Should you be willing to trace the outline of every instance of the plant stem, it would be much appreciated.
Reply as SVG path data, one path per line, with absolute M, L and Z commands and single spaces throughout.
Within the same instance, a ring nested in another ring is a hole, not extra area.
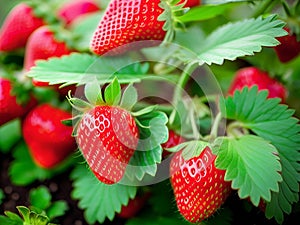
M 176 109 L 176 107 L 178 104 L 178 103 L 182 97 L 182 94 L 185 87 L 189 79 L 190 75 L 193 71 L 195 66 L 195 63 L 193 62 L 188 64 L 187 65 L 184 70 L 179 80 L 175 90 L 174 92 L 173 101 L 173 105 L 174 105 Z
M 262 2 L 255 11 L 252 16 L 253 17 L 255 18 L 261 15 L 267 11 L 269 7 L 273 4 L 278 4 L 276 3 L 280 0 L 263 0 Z
M 216 116 L 211 130 L 210 137 L 211 141 L 213 141 L 218 135 L 218 131 L 219 125 L 222 119 L 222 115 L 220 111 Z

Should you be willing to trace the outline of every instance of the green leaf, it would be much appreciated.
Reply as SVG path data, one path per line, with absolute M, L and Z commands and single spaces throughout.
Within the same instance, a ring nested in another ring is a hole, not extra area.
M 122 205 L 127 205 L 129 200 L 135 197 L 137 191 L 137 187 L 123 185 L 119 184 L 107 185 L 98 181 L 91 171 L 84 166 L 78 166 L 72 171 L 71 176 L 73 183 L 74 188 L 72 194 L 72 198 L 79 200 L 79 208 L 83 209 L 85 218 L 88 223 L 93 224 L 97 221 L 100 223 L 104 222 L 106 218 L 113 220 L 116 212 L 120 212 Z
M 58 167 L 54 169 L 50 170 L 43 169 L 37 166 L 33 161 L 29 153 L 29 151 L 25 143 L 21 142 L 14 150 L 13 155 L 14 159 L 11 164 L 9 168 L 9 173 L 11 180 L 13 184 L 23 186 L 28 185 L 37 180 L 42 181 L 48 179 L 65 170 L 72 165 L 76 161 L 75 157 L 70 157 L 65 163 Z
M 130 111 L 137 102 L 138 100 L 138 96 L 137 91 L 133 86 L 132 84 L 129 84 L 124 91 L 122 97 L 120 105 L 120 107 L 126 109 Z
M 267 203 L 267 207 L 266 216 L 269 218 L 274 217 L 278 222 L 282 222 L 284 212 L 288 214 L 291 213 L 291 205 L 299 200 L 300 164 L 300 129 L 299 120 L 293 117 L 294 110 L 288 109 L 287 105 L 279 104 L 280 99 L 267 99 L 267 91 L 258 91 L 256 86 L 249 90 L 245 88 L 241 91 L 236 91 L 233 97 L 229 97 L 223 102 L 221 102 L 221 107 L 223 116 L 230 119 L 239 121 L 244 128 L 248 128 L 257 135 L 270 142 L 277 149 L 282 168 L 281 177 L 282 175 L 283 180 L 279 185 L 279 192 L 273 192 L 272 195 L 271 202 Z
M 281 166 L 277 152 L 276 148 L 264 139 L 260 137 L 252 135 L 245 135 L 238 138 L 220 138 L 216 141 L 221 142 L 219 148 L 217 148 L 217 153 L 216 166 L 217 168 L 226 170 L 225 180 L 233 182 L 231 183 L 232 189 L 237 189 L 240 198 L 250 198 L 253 204 L 257 207 L 262 197 L 266 201 L 271 201 L 271 191 L 278 192 L 279 188 L 278 183 L 282 181 L 282 178 L 279 172 L 281 171 Z
M 104 102 L 102 98 L 101 88 L 96 79 L 94 81 L 86 84 L 84 89 L 85 95 L 85 96 L 89 102 L 90 103 L 93 105 L 96 105 L 98 103 L 102 103 Z
M 202 21 L 206 20 L 211 19 L 219 15 L 220 15 L 224 14 L 226 10 L 230 9 L 236 4 L 223 4 L 219 5 L 203 5 L 199 7 L 194 7 L 192 8 L 186 13 L 182 16 L 178 17 L 179 20 L 184 23 L 198 21 Z
M 16 221 L 4 216 L 0 215 L 0 224 L 11 225 L 23 225 L 23 222 L 21 221 Z
M 166 125 L 168 121 L 168 118 L 165 113 L 158 111 L 153 111 L 147 114 L 144 114 L 136 118 L 138 120 L 140 135 L 140 140 L 137 149 L 134 154 L 130 161 L 129 165 L 127 166 L 125 175 L 129 180 L 130 182 L 137 181 L 135 180 L 141 181 L 146 174 L 153 176 L 155 176 L 157 169 L 157 164 L 161 162 L 162 156 L 162 149 L 161 144 L 167 141 L 168 135 L 168 129 Z
M 106 88 L 104 92 L 104 94 L 105 102 L 109 105 L 118 105 L 121 99 L 121 87 L 118 81 L 118 79 L 114 78 L 114 79 Z
M 32 189 L 29 194 L 29 197 L 31 205 L 39 209 L 44 210 L 49 206 L 50 206 L 52 197 L 48 189 L 44 186 L 41 186 L 35 189 Z
M 2 189 L 0 189 L 0 206 L 2 203 L 2 201 L 5 197 L 5 195 Z
M 0 127 L 0 151 L 4 153 L 6 153 L 11 150 L 11 149 L 17 142 L 22 136 L 21 128 L 21 124 L 19 119 L 18 119 L 11 121 L 1 126 Z
M 8 211 L 6 211 L 4 212 L 7 217 L 12 220 L 16 221 L 23 222 L 22 218 L 18 215 L 15 213 Z
M 59 57 L 53 57 L 48 60 L 42 60 L 38 61 L 36 66 L 32 67 L 30 71 L 26 74 L 38 81 L 48 82 L 51 84 L 61 84 L 65 85 L 79 84 L 79 85 L 92 82 L 96 79 L 100 85 L 110 83 L 116 76 L 120 84 L 140 82 L 143 79 L 167 80 L 165 79 L 177 80 L 177 76 L 173 75 L 166 75 L 162 77 L 145 73 L 147 66 L 144 66 L 128 57 L 121 56 L 112 58 L 108 57 L 99 57 L 99 56 L 82 53 L 72 53 L 72 54 Z
M 214 63 L 217 64 L 223 64 L 224 60 L 234 60 L 239 57 L 250 55 L 252 55 L 256 52 L 261 51 L 263 46 L 269 47 L 278 45 L 279 43 L 276 37 L 283 36 L 287 33 L 282 29 L 285 24 L 281 20 L 277 20 L 276 16 L 272 15 L 264 19 L 260 17 L 255 19 L 253 18 L 233 23 L 229 23 L 219 28 L 209 35 L 201 44 L 201 48 L 198 53 L 198 59 L 189 59 L 201 65 L 205 63 L 210 65 Z
M 68 205 L 66 201 L 57 201 L 55 202 L 54 202 L 47 208 L 46 212 L 47 216 L 51 219 L 61 216 L 65 215 L 65 212 L 69 209 Z

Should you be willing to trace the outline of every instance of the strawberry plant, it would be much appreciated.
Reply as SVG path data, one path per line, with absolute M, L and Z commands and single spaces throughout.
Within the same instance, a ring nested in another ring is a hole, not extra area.
M 299 223 L 300 153 L 300 90 L 300 38 L 300 1 L 280 0 L 197 0 L 78 0 L 18 1 L 13 5 L 0 7 L 1 12 L 0 51 L 0 224 L 113 224 L 135 225 L 140 224 L 282 224 L 291 225 Z

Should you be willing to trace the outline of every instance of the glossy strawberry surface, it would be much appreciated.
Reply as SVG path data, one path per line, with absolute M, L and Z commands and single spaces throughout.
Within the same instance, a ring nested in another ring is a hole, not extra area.
M 224 179 L 225 171 L 217 169 L 214 164 L 215 162 L 216 156 L 212 154 L 211 150 L 207 147 L 202 151 L 200 155 L 192 158 L 186 161 L 182 158 L 181 152 L 177 152 L 172 159 L 170 166 L 171 182 L 173 189 L 177 206 L 180 213 L 187 221 L 194 223 L 200 222 L 206 219 L 216 212 L 225 201 L 229 195 L 231 190 L 229 182 L 225 182 Z
M 36 107 L 29 112 L 24 121 L 22 129 L 23 135 L 25 141 L 28 146 L 29 150 L 34 161 L 37 165 L 43 168 L 50 169 L 57 166 L 65 160 L 76 148 L 76 142 L 72 135 L 73 130 L 72 126 L 67 126 L 62 123 L 63 120 L 71 119 L 72 114 L 59 108 L 53 106 L 47 103 L 45 103 Z
M 35 16 L 32 8 L 25 3 L 20 3 L 13 8 L 8 15 L 5 20 L 1 28 L 0 33 L 0 51 L 13 51 L 25 47 L 28 39 L 32 32 L 44 24 L 44 20 Z
M 79 147 L 89 166 L 99 180 L 104 183 L 108 184 L 112 184 L 120 181 L 125 173 L 126 167 L 129 161 L 133 155 L 138 143 L 139 134 L 137 126 L 134 119 L 129 112 L 118 107 L 105 105 L 103 106 L 96 106 L 95 108 L 84 114 L 77 131 L 77 140 Z
M 154 0 L 150 1 L 146 0 L 112 0 L 108 6 L 93 36 L 90 47 L 93 52 L 99 55 L 102 55 L 108 52 L 111 54 L 120 54 L 129 48 L 134 49 L 142 47 L 150 46 L 154 44 L 151 40 L 163 40 L 166 33 L 162 28 L 164 24 L 164 21 L 158 21 L 158 17 L 164 10 L 159 6 L 160 0 Z M 133 42 L 142 41 L 144 40 L 150 40 L 146 44 L 145 41 L 140 47 L 140 43 L 136 43 L 127 48 L 117 48 Z
M 275 79 L 271 77 L 270 76 L 267 72 L 261 70 L 255 67 L 247 67 L 241 69 L 237 71 L 228 91 L 228 95 L 233 95 L 234 91 L 243 89 L 245 86 L 250 87 L 254 86 L 255 84 L 258 88 L 258 90 L 267 90 L 268 92 L 268 98 L 281 98 L 281 99 L 283 103 L 286 99 L 287 95 L 287 91 L 285 87 L 279 82 Z

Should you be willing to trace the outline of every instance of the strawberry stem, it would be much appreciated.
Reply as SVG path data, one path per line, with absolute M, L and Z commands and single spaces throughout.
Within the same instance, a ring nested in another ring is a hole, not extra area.
M 252 17 L 256 18 L 257 17 L 263 14 L 268 10 L 278 3 L 279 0 L 264 0 L 258 7 L 253 14 Z
M 220 123 L 222 120 L 222 114 L 219 112 L 216 116 L 214 120 L 210 135 L 210 136 L 211 141 L 213 141 L 217 138 L 218 134 L 218 131 Z

